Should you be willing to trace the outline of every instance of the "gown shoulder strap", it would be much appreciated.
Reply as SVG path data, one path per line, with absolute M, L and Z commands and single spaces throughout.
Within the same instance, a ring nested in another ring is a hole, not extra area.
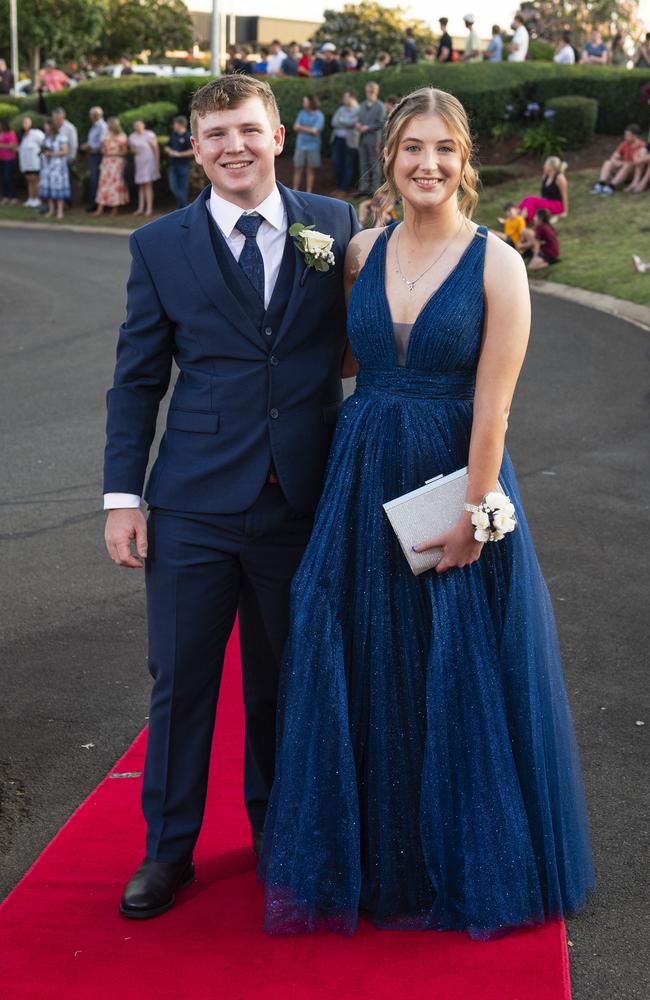
M 484 225 L 480 225 L 477 229 L 475 235 L 484 239 L 487 239 L 488 232 L 488 228 Z

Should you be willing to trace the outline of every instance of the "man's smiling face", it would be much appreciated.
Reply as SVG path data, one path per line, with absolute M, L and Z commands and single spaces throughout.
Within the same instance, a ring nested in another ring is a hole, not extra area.
M 270 118 L 263 101 L 258 97 L 251 97 L 234 108 L 214 111 L 198 119 L 198 135 L 192 137 L 192 144 L 197 162 L 202 165 L 217 194 L 244 208 L 254 208 L 270 194 L 275 183 L 275 158 L 282 152 L 285 135 L 284 126 Z

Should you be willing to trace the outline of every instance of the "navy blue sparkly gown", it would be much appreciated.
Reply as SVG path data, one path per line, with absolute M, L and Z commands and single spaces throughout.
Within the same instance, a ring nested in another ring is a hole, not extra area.
M 355 394 L 343 404 L 313 534 L 293 584 L 291 626 L 281 681 L 277 770 L 266 823 L 259 873 L 265 884 L 265 929 L 273 934 L 329 929 L 352 934 L 361 912 L 381 927 L 466 930 L 481 938 L 581 909 L 594 884 L 578 754 L 563 679 L 553 612 L 525 519 L 511 462 L 506 453 L 499 478 L 517 508 L 518 529 L 499 543 L 485 545 L 479 561 L 465 568 L 413 577 L 381 507 L 384 502 L 467 464 L 472 415 L 472 396 L 483 326 L 483 269 L 487 231 L 481 226 L 455 269 L 424 306 L 412 328 L 404 365 L 399 365 L 384 283 L 386 247 L 394 226 L 378 237 L 349 299 L 348 333 L 360 367 Z

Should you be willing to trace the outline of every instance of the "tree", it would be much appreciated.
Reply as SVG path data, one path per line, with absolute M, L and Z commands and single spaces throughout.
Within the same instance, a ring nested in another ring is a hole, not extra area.
M 395 58 L 401 58 L 403 51 L 403 38 L 406 27 L 413 27 L 418 48 L 423 48 L 434 44 L 434 37 L 428 25 L 422 21 L 406 19 L 402 8 L 386 8 L 374 0 L 365 0 L 358 4 L 345 4 L 342 10 L 324 10 L 323 22 L 314 37 L 314 41 L 318 46 L 330 40 L 340 48 L 348 47 L 354 49 L 362 46 L 371 62 L 379 51 L 385 51 Z
M 620 31 L 625 34 L 635 35 L 638 31 L 638 0 L 526 0 L 520 4 L 519 12 L 526 22 L 532 37 L 552 42 L 556 42 L 563 31 L 568 30 L 573 34 L 574 43 L 584 40 L 592 28 L 596 27 L 610 34 Z
M 104 0 L 67 0 L 63 3 L 58 0 L 20 0 L 18 7 L 18 23 L 19 57 L 23 63 L 28 65 L 33 79 L 38 72 L 41 56 L 62 61 L 79 60 L 93 51 L 99 39 L 104 22 L 106 11 Z M 9 25 L 9 0 L 0 0 L 0 24 Z
M 193 40 L 192 21 L 188 9 L 181 0 L 107 0 L 107 17 L 99 42 L 99 52 L 109 60 L 117 60 L 122 55 L 148 50 L 154 60 L 164 56 L 165 51 L 171 49 L 191 49 Z

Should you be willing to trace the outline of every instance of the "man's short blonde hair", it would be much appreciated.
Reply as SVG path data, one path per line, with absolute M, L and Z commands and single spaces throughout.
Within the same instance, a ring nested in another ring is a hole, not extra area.
M 280 125 L 280 115 L 277 103 L 271 87 L 266 82 L 238 73 L 224 75 L 200 88 L 193 96 L 191 107 L 191 132 L 197 139 L 199 120 L 212 112 L 236 108 L 251 98 L 259 98 L 264 105 L 274 129 Z

